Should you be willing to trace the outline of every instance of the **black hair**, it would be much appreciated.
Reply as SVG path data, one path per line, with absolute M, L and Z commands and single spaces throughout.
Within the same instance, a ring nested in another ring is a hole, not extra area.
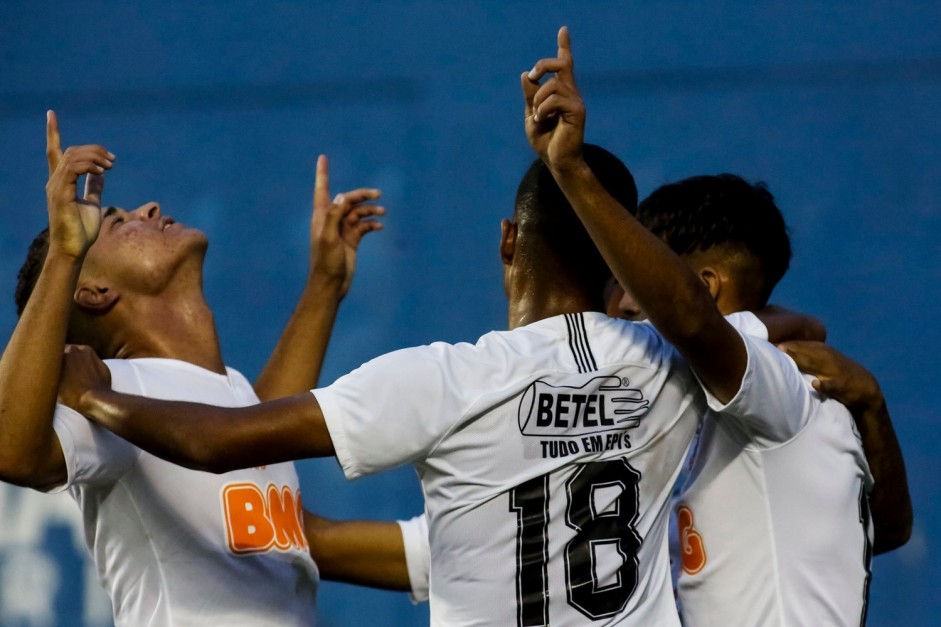
M 31 243 L 25 260 L 18 273 L 18 279 L 14 296 L 17 314 L 21 316 L 34 289 L 39 277 L 47 256 L 49 247 L 49 231 L 47 227 L 37 235 Z
M 528 234 L 536 236 L 542 244 L 540 253 L 553 256 L 557 267 L 562 268 L 588 293 L 600 296 L 611 272 L 548 168 L 540 159 L 536 159 L 524 175 L 517 190 L 515 210 L 515 220 Z M 613 154 L 596 145 L 584 144 L 583 149 L 584 159 L 607 192 L 632 214 L 636 211 L 637 192 L 633 177 L 627 167 Z
M 719 245 L 730 244 L 744 247 L 761 265 L 762 285 L 757 287 L 761 302 L 766 303 L 772 291 L 788 269 L 792 253 L 785 221 L 765 183 L 751 184 L 733 173 L 707 176 L 696 176 L 660 187 L 639 204 L 637 217 L 647 228 L 660 237 L 679 255 L 708 250 Z

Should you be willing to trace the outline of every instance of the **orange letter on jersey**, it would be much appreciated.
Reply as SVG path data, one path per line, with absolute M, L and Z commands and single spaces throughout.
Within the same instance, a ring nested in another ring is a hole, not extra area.
M 223 497 L 224 512 L 226 521 L 228 546 L 233 553 L 254 553 L 268 551 L 275 542 L 275 531 L 267 516 L 265 498 L 259 487 L 250 483 L 228 485 L 224 488 Z
M 302 528 L 300 517 L 300 497 L 298 493 L 297 500 L 288 486 L 283 486 L 280 492 L 275 485 L 269 484 L 267 493 L 270 513 L 270 518 L 275 530 L 275 545 L 281 549 L 288 549 L 294 547 L 305 550 L 309 549 Z
M 682 567 L 685 573 L 692 575 L 699 573 L 705 566 L 707 561 L 704 543 L 702 536 L 694 527 L 694 519 L 692 510 L 686 504 L 677 508 L 677 522 L 679 531 L 682 554 Z

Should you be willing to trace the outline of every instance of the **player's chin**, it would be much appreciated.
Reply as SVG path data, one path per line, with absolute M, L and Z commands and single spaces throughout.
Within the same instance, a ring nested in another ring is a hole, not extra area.
M 205 252 L 208 248 L 209 243 L 206 235 L 199 229 L 187 227 L 183 227 L 171 235 L 174 237 L 179 237 L 185 240 L 187 247 L 188 247 Z

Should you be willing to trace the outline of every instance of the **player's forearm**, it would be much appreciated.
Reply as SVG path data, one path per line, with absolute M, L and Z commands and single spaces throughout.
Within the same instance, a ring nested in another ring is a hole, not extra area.
M 398 524 L 391 522 L 363 521 L 333 521 L 305 512 L 305 531 L 312 555 L 323 579 L 385 589 L 407 591 L 411 589 L 401 529 Z
M 343 297 L 341 282 L 332 278 L 315 275 L 310 278 L 288 323 L 266 365 L 254 385 L 255 392 L 262 401 L 275 399 L 311 390 L 317 385 L 340 303 Z
M 651 233 L 610 196 L 584 162 L 580 166 L 552 171 L 557 181 L 617 279 L 631 292 L 656 328 L 684 354 L 716 397 L 723 401 L 731 399 L 737 390 L 744 372 L 746 361 L 744 344 L 733 328 L 721 317 L 710 294 L 685 262 L 662 241 Z
M 199 470 L 218 473 L 311 457 L 333 455 L 333 447 L 319 405 L 313 395 L 308 393 L 242 408 L 225 408 L 186 402 L 164 401 L 114 392 L 110 390 L 92 390 L 85 393 L 75 408 L 90 419 L 150 453 L 179 465 Z
M 83 259 L 61 254 L 53 248 L 49 251 L 43 269 L 28 303 L 0 360 L 0 478 L 6 481 L 36 487 L 58 482 L 64 479 L 64 459 L 52 426 L 52 421 L 73 293 Z
M 816 341 L 823 342 L 826 338 L 826 328 L 819 320 L 811 316 L 773 305 L 769 305 L 753 313 L 755 313 L 768 330 L 768 341 L 775 344 L 788 341 Z
M 913 523 L 913 514 L 904 462 L 899 444 L 884 399 L 880 396 L 868 405 L 854 412 L 869 466 L 874 478 L 874 486 L 869 498 L 875 533 L 874 552 L 878 554 L 893 550 L 905 544 L 910 537 Z

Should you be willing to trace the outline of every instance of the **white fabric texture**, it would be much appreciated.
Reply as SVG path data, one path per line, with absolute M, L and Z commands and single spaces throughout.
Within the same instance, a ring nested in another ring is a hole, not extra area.
M 292 463 L 287 463 L 217 475 L 186 469 L 156 458 L 91 423 L 67 407 L 57 405 L 54 426 L 65 455 L 68 473 L 67 489 L 79 505 L 83 516 L 87 543 L 103 586 L 113 600 L 115 622 L 117 626 L 210 625 L 257 626 L 314 624 L 318 571 L 309 553 L 303 530 L 298 479 Z M 114 390 L 166 400 L 181 400 L 228 407 L 243 406 L 259 402 L 247 380 L 234 369 L 221 375 L 181 361 L 162 359 L 108 360 Z

